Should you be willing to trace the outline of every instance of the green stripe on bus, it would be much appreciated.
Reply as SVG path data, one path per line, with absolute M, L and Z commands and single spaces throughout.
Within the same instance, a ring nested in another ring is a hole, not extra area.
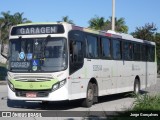
M 21 81 L 11 80 L 9 81 L 13 84 L 15 89 L 31 90 L 41 90 L 52 89 L 52 87 L 54 84 L 58 82 L 58 80 L 54 79 L 53 80 L 40 82 L 39 81 L 37 82 L 38 81 L 32 82 L 27 82 Z
M 44 25 L 45 23 L 45 25 L 49 24 L 49 25 L 53 24 L 57 24 L 57 22 L 36 22 L 38 23 L 34 22 L 36 23 L 28 23 L 20 24 L 16 25 L 19 26 L 32 25 Z

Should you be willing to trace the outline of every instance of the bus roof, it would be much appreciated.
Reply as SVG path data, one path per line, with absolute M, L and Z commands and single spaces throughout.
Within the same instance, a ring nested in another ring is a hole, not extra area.
M 144 43 L 155 45 L 155 42 L 150 41 L 148 40 L 144 40 L 135 38 L 131 35 L 130 34 L 120 33 L 110 30 L 106 31 L 96 30 L 88 28 L 78 27 L 80 26 L 74 26 L 73 24 L 72 28 L 76 30 L 79 30 L 90 33 L 101 35 L 113 38 L 119 38 L 131 41 L 134 41 Z
M 64 22 L 36 22 L 32 23 L 27 23 L 15 25 L 14 27 L 17 26 L 22 26 L 35 25 L 45 25 L 49 24 L 47 25 L 51 24 L 55 24 L 66 23 Z

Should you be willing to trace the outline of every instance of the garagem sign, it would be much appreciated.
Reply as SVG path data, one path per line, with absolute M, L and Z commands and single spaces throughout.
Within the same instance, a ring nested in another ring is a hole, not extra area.
M 59 34 L 64 33 L 64 29 L 63 25 L 30 25 L 28 26 L 21 26 L 13 27 L 11 31 L 11 35 L 29 35 L 44 34 Z

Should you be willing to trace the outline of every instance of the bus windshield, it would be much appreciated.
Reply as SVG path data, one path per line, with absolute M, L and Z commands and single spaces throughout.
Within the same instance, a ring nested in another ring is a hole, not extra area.
M 48 37 L 46 38 L 24 38 L 14 39 L 10 40 L 10 45 L 9 70 L 12 71 L 16 71 L 21 72 L 19 71 L 34 72 L 51 72 L 60 71 L 66 69 L 67 65 L 67 58 L 66 39 L 64 38 L 54 38 Z

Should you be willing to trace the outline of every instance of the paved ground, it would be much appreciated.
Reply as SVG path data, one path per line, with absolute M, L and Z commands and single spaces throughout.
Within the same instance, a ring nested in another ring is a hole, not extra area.
M 11 101 L 7 100 L 7 89 L 6 85 L 0 85 L 0 111 L 41 111 L 47 111 L 51 112 L 47 114 L 56 114 L 57 117 L 61 112 L 59 111 L 66 111 L 71 114 L 71 113 L 75 114 L 79 114 L 80 112 L 75 113 L 75 112 L 72 111 L 88 111 L 89 116 L 90 114 L 89 112 L 92 111 L 96 111 L 95 113 L 100 114 L 104 111 L 103 115 L 111 113 L 109 112 L 105 113 L 105 111 L 123 111 L 131 107 L 134 100 L 130 95 L 126 95 L 129 93 L 113 95 L 109 95 L 104 97 L 100 97 L 99 102 L 99 103 L 94 105 L 90 108 L 84 108 L 80 107 L 79 102 L 80 101 L 74 101 L 70 102 L 64 101 L 66 102 L 54 102 L 44 105 L 41 104 L 36 102 L 32 103 L 34 102 L 15 101 Z M 159 94 L 160 90 L 160 78 L 158 78 L 157 84 L 146 89 L 145 92 L 147 92 L 150 94 Z M 58 120 L 64 119 L 68 119 L 72 120 L 69 118 L 56 118 L 58 117 L 50 118 L 48 116 L 47 120 L 51 120 L 55 119 Z M 33 120 L 44 120 L 41 118 L 33 118 Z M 1 120 L 7 120 L 9 119 L 1 118 L 0 119 Z M 75 117 L 77 118 L 75 119 L 83 119 L 81 118 Z M 100 112 L 96 112 L 98 111 L 102 111 Z M 18 120 L 17 118 L 14 120 Z M 32 120 L 32 118 L 29 119 Z M 13 118 L 11 119 L 13 120 Z

